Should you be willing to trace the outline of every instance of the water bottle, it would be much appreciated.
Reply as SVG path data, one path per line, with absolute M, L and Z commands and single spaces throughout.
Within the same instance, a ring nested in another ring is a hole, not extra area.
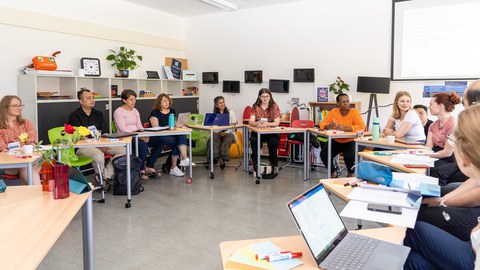
M 379 118 L 377 117 L 376 116 L 373 120 L 372 140 L 373 141 L 379 141 L 380 133 L 380 127 Z
M 175 124 L 175 115 L 172 113 L 169 114 L 168 125 L 170 130 L 174 130 Z

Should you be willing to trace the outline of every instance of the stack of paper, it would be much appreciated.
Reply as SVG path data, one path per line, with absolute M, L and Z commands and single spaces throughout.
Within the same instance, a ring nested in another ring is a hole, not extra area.
M 268 241 L 264 241 L 264 242 L 253 244 L 243 248 L 241 248 L 234 252 L 232 256 L 228 260 L 224 268 L 241 269 L 271 269 L 286 270 L 291 269 L 303 264 L 302 260 L 295 259 L 283 260 L 269 263 L 265 260 L 255 260 L 255 254 L 260 253 L 268 253 L 280 251 L 282 250 L 279 247 Z
M 440 187 L 438 184 L 438 178 L 417 174 L 401 173 L 393 172 L 393 179 L 389 186 L 404 188 L 405 189 L 410 189 L 420 191 L 422 196 L 440 197 Z
M 400 154 L 393 156 L 391 160 L 392 163 L 401 164 L 405 164 L 422 165 L 430 167 L 434 167 L 434 162 L 439 159 L 437 159 L 422 155 L 406 154 Z

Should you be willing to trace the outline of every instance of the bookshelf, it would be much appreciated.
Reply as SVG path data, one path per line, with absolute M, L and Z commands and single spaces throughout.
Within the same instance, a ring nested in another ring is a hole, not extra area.
M 315 125 L 318 125 L 320 121 L 320 113 L 323 111 L 329 111 L 333 109 L 338 107 L 336 102 L 318 102 L 310 101 L 312 102 L 308 102 L 310 110 L 310 119 L 314 121 Z M 361 109 L 361 103 L 359 102 L 351 102 L 350 105 L 351 108 L 356 108 L 359 112 Z

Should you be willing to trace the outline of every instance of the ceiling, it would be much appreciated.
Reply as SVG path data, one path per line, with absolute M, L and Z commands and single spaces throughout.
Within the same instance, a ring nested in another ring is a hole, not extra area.
M 223 12 L 230 12 L 198 0 L 125 0 L 131 3 L 147 7 L 182 17 L 190 17 Z M 304 0 L 235 0 L 225 0 L 237 6 L 238 10 L 243 9 L 254 8 L 266 6 L 275 5 L 293 2 L 306 1 Z

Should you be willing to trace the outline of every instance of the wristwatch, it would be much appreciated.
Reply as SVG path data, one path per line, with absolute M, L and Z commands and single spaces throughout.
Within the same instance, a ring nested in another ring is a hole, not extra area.
M 442 207 L 447 207 L 446 203 L 445 205 L 445 200 L 441 200 L 443 201 L 440 201 L 439 206 Z

